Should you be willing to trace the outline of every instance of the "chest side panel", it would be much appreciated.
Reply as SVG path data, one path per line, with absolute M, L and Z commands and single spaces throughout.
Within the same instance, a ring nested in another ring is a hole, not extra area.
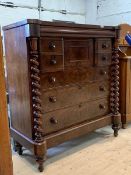
M 25 34 L 25 30 L 24 26 L 16 28 L 12 29 L 11 29 L 4 32 L 5 42 L 6 63 L 7 75 L 7 81 L 9 96 L 9 102 L 11 114 L 11 127 L 17 130 L 21 133 L 31 138 L 32 136 L 31 120 L 30 109 L 30 97 L 29 86 L 28 69 L 27 48 Z

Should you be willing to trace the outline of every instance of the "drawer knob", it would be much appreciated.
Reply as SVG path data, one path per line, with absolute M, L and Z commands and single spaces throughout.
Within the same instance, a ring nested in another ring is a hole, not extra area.
M 105 49 L 109 47 L 109 45 L 105 43 L 103 43 L 102 45 L 102 49 L 103 48 Z
M 106 75 L 108 73 L 106 71 L 102 70 L 100 72 L 101 75 Z
M 53 124 L 57 124 L 58 122 L 58 120 L 53 117 L 50 119 L 50 122 Z
M 56 78 L 54 77 L 50 77 L 49 80 L 51 83 L 55 83 L 56 82 Z
M 52 42 L 50 42 L 49 45 L 49 47 L 51 50 L 56 48 L 56 45 Z
M 100 104 L 99 107 L 101 109 L 105 109 L 106 108 L 105 105 Z
M 57 61 L 55 59 L 55 57 L 51 59 L 50 62 L 51 65 L 56 65 Z
M 106 61 L 107 59 L 106 55 L 105 57 L 104 55 L 102 58 L 103 61 Z
M 57 101 L 55 96 L 51 96 L 50 98 L 49 96 L 49 101 L 53 103 L 55 103 Z
M 101 91 L 105 92 L 106 90 L 104 86 L 100 86 L 99 89 Z

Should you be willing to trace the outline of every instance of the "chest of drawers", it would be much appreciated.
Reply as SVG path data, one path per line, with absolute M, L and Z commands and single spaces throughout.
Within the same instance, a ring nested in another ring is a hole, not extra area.
M 119 127 L 119 72 L 117 48 L 117 39 L 119 27 L 104 27 L 87 25 L 50 22 L 46 22 L 38 20 L 28 20 L 10 25 L 3 28 L 4 32 L 8 82 L 9 99 L 11 115 L 11 134 L 15 141 L 15 146 L 17 151 L 22 155 L 22 145 L 32 151 L 36 157 L 39 164 L 39 170 L 43 171 L 43 162 L 46 155 L 46 150 L 63 142 L 68 140 L 88 133 L 94 130 L 112 123 L 112 127 L 114 130 L 114 135 L 117 136 Z

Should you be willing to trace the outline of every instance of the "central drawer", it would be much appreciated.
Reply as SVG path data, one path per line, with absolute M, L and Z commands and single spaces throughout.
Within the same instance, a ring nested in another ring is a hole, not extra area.
M 63 109 L 58 110 L 51 112 L 43 114 L 43 130 L 45 134 L 49 134 L 53 132 L 59 131 L 79 123 L 83 122 L 87 120 L 90 120 L 94 118 L 99 116 L 103 116 L 109 113 L 109 105 L 108 100 L 109 102 L 108 96 L 107 98 L 94 101 L 86 103 L 82 103 L 78 105 L 71 107 Z
M 43 89 L 41 98 L 42 100 L 42 104 L 44 111 L 42 112 L 47 112 L 66 107 L 72 106 L 83 102 L 87 102 L 87 101 L 104 97 L 109 95 L 109 83 L 108 81 L 104 81 L 104 82 L 91 83 L 86 85 L 78 85 L 65 87 L 61 88 L 55 88 L 51 90 L 45 91 Z

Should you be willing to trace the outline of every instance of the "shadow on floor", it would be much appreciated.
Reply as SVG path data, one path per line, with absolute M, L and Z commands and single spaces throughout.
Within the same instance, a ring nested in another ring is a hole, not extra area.
M 108 127 L 102 128 L 84 136 L 74 139 L 73 139 L 69 141 L 52 148 L 48 149 L 47 154 L 47 159 L 45 163 L 45 166 L 57 161 L 58 160 L 62 159 L 67 156 L 68 156 L 77 152 L 79 152 L 83 149 L 88 147 L 94 144 L 99 142 L 104 143 L 108 137 L 113 137 L 113 132 L 110 126 Z M 35 159 L 32 154 L 28 150 L 24 149 L 23 154 L 21 157 L 22 159 L 26 159 L 31 166 L 37 165 L 36 164 Z M 15 154 L 14 151 L 13 154 Z

